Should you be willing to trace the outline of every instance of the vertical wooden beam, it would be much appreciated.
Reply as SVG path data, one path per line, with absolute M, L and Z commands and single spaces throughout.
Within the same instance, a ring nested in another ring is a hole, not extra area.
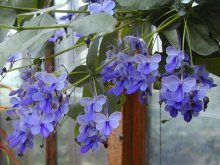
M 48 138 L 46 140 L 46 165 L 57 165 L 57 139 L 56 134 L 50 134 Z M 54 65 L 55 67 L 54 60 L 53 58 L 50 58 L 45 61 L 45 67 L 46 71 L 50 73 L 54 71 Z M 46 57 L 48 57 L 53 54 L 53 51 L 52 50 L 47 53 Z
M 122 136 L 123 118 L 120 122 L 120 124 L 118 128 L 113 130 L 113 133 L 109 136 L 108 141 L 108 165 L 122 165 L 122 137 L 120 136 Z
M 146 106 L 140 104 L 138 99 L 138 95 L 137 93 L 132 95 L 128 95 L 122 111 L 123 115 L 122 122 L 119 128 L 114 131 L 113 133 L 114 134 L 109 137 L 109 144 L 108 161 L 109 165 L 146 165 L 147 155 L 146 153 L 147 143 L 147 108 Z M 120 141 L 120 133 L 122 133 L 122 143 L 118 142 Z

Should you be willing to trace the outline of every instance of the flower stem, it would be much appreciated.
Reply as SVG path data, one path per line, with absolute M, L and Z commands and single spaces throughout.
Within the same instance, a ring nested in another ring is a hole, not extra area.
M 34 8 L 28 8 L 13 6 L 0 5 L 0 8 L 15 9 L 15 10 L 24 11 L 38 11 L 42 9 Z M 64 13 L 83 13 L 87 14 L 91 13 L 89 11 L 85 11 L 71 10 L 52 10 L 47 12 L 51 12 Z M 132 10 L 115 10 L 115 13 L 118 14 L 136 13 L 144 13 L 149 11 Z
M 45 59 L 49 59 L 63 54 L 69 51 L 85 45 L 87 44 L 85 42 L 81 42 L 83 43 L 80 43 L 71 47 L 61 51 L 57 53 L 52 55 Z M 119 30 L 135 22 L 137 20 L 133 20 L 115 29 L 114 32 Z M 19 67 L 12 69 L 8 70 L 8 72 L 9 72 L 21 69 L 22 68 L 29 67 L 27 66 L 31 66 L 34 64 L 30 64 L 28 65 L 24 65 L 26 66 Z M 113 32 L 108 32 L 110 33 L 106 33 L 99 36 L 102 37 L 103 37 Z M 91 39 L 92 42 L 94 39 Z
M 185 45 L 185 41 L 186 29 L 186 25 L 184 20 L 184 28 L 183 35 L 182 44 L 182 48 L 180 49 L 184 50 Z
M 4 29 L 12 29 L 20 31 L 23 30 L 28 30 L 43 29 L 50 29 L 63 28 L 67 28 L 71 26 L 72 25 L 66 24 L 55 25 L 49 26 L 40 26 L 26 27 L 9 26 L 1 24 L 0 25 L 0 30 L 1 28 Z
M 157 29 L 156 30 L 145 37 L 143 38 L 145 39 L 158 32 L 162 30 L 174 22 L 180 18 L 179 15 L 176 15 L 173 19 L 169 21 Z M 90 75 L 89 74 L 87 75 L 80 80 L 73 84 L 72 84 L 68 87 L 62 90 L 63 91 L 65 91 L 71 88 L 79 85 L 90 78 Z M 103 69 L 104 67 L 116 59 L 118 57 L 113 57 L 113 58 L 109 60 L 109 61 L 95 69 L 95 71 L 96 73 Z M 129 48 L 125 48 L 122 52 L 127 52 L 125 51 L 129 50 Z M 123 25 L 124 26 L 127 24 Z
M 189 49 L 190 53 L 190 56 L 191 66 L 195 65 L 193 63 L 193 58 L 192 54 L 191 43 L 190 39 L 189 32 L 186 19 L 184 19 L 184 21 L 186 29 L 187 36 Z

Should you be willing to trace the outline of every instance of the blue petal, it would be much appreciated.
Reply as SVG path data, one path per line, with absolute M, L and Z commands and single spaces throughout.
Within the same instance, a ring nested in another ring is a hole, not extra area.
M 183 83 L 182 88 L 183 92 L 187 92 L 186 93 L 192 90 L 193 90 L 193 88 L 196 84 L 196 79 L 192 78 L 187 78 L 183 80 Z
M 166 77 L 163 78 L 163 83 L 165 87 L 171 91 L 176 91 L 179 86 L 181 81 L 180 80 L 179 78 L 173 75 Z
M 179 86 L 176 91 L 174 91 L 171 95 L 172 99 L 177 102 L 181 102 L 184 98 L 184 94 L 182 90 L 182 85 L 179 85 Z

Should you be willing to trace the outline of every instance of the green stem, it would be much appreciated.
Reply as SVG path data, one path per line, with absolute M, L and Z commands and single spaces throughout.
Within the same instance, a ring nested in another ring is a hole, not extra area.
M 176 14 L 174 15 L 173 15 L 164 20 L 158 27 L 158 30 L 160 28 L 167 23 L 168 23 L 169 26 L 171 24 L 168 22 L 173 21 L 174 18 L 178 16 L 177 14 Z M 151 48 L 153 40 L 153 39 L 155 32 L 151 37 L 148 44 L 148 48 Z M 176 21 L 175 19 L 174 22 Z M 179 18 L 180 17 L 178 17 L 178 18 Z
M 193 58 L 192 54 L 191 43 L 190 39 L 189 32 L 186 19 L 184 19 L 184 21 L 186 29 L 187 36 L 189 48 L 190 54 L 191 66 L 195 65 L 193 63 Z
M 161 26 L 160 29 L 158 26 L 158 29 L 157 29 L 153 32 L 149 34 L 149 35 L 144 38 L 145 39 L 146 39 L 152 35 L 162 30 L 174 22 L 180 18 L 179 15 L 176 15 L 173 19 Z M 79 85 L 90 78 L 90 75 L 89 74 L 87 75 L 83 78 L 75 83 L 70 85 L 70 86 L 62 90 L 63 91 L 65 91 L 71 88 Z M 103 69 L 104 67 L 116 59 L 118 57 L 115 57 L 113 58 L 104 64 L 100 66 L 98 68 L 97 67 L 95 71 L 96 73 Z M 127 48 L 121 52 L 125 52 L 130 49 L 128 48 Z
M 146 39 L 152 35 L 153 35 L 158 32 L 162 30 L 174 22 L 180 18 L 178 14 L 177 16 L 176 16 L 171 20 L 166 23 L 160 27 L 159 26 L 156 30 L 145 37 L 142 39 Z M 79 85 L 90 78 L 90 75 L 89 74 L 87 75 L 80 80 L 66 88 L 62 90 L 63 92 L 71 88 Z M 113 58 L 104 64 L 102 65 L 97 68 L 96 69 L 95 71 L 96 73 L 103 69 L 104 67 L 116 59 L 118 57 L 115 57 Z M 128 23 L 120 27 L 115 29 L 116 30 L 118 30 L 128 25 Z M 126 52 L 124 51 L 129 50 L 129 48 L 127 48 L 121 52 Z M 130 24 L 134 22 L 136 20 L 132 21 L 131 22 Z M 106 35 L 110 33 L 105 33 L 107 34 L 103 34 Z
M 72 84 L 68 87 L 62 90 L 62 92 L 64 92 L 69 89 L 73 87 L 75 87 L 79 85 L 91 77 L 90 76 L 89 74 L 87 75 L 80 80 L 73 84 Z
M 95 96 L 97 97 L 98 95 L 95 82 L 95 78 L 93 76 L 92 81 L 93 79 L 93 84 L 95 92 Z
M 182 49 L 183 51 L 185 46 L 185 42 L 186 28 L 186 24 L 184 19 L 184 29 L 183 34 L 182 45 Z
M 45 59 L 48 59 L 58 56 L 67 52 L 76 48 L 86 45 L 86 44 L 87 43 L 84 42 L 80 43 L 64 50 L 52 55 Z M 135 22 L 137 20 L 132 20 L 134 21 L 131 21 L 127 23 L 122 26 L 119 27 L 114 30 L 114 32 L 119 30 Z M 27 65 L 20 67 L 9 70 L 7 71 L 9 72 L 17 70 L 23 68 L 33 65 L 34 64 L 31 64 Z M 103 37 L 113 32 L 108 32 L 110 33 L 106 33 L 99 36 L 102 37 Z M 90 40 L 93 41 L 93 39 Z
M 57 25 L 47 26 L 40 26 L 26 27 L 9 26 L 1 24 L 0 25 L 0 30 L 1 28 L 4 29 L 12 29 L 21 31 L 22 30 L 28 30 L 43 29 L 50 29 L 63 28 L 67 28 L 71 26 L 72 25 L 66 24 Z
M 0 5 L 0 8 L 13 9 L 21 11 L 32 11 L 32 12 L 41 10 L 42 9 L 32 8 L 27 8 L 14 6 L 10 6 Z M 51 12 L 64 13 L 83 13 L 88 14 L 91 12 L 87 11 L 83 11 L 71 10 L 54 10 L 50 11 L 47 12 Z
M 24 66 L 23 66 L 12 69 L 11 69 L 6 72 L 11 72 L 17 70 L 28 67 L 28 66 L 32 66 L 34 64 L 29 64 Z
M 157 29 L 149 34 L 145 37 L 142 38 L 144 39 L 148 39 L 150 36 L 150 42 L 149 40 L 148 48 L 150 48 L 153 40 L 154 35 L 170 25 L 171 24 L 180 18 L 181 17 L 177 14 L 174 15 L 168 18 L 159 25 Z M 152 52 L 152 47 L 151 50 Z M 152 46 L 153 48 L 153 45 Z
M 0 5 L 0 8 L 15 9 L 21 11 L 38 11 L 42 9 L 32 8 L 28 8 L 13 6 Z M 83 13 L 87 14 L 91 13 L 88 11 L 84 11 L 70 10 L 51 10 L 53 11 L 47 11 L 50 12 L 67 13 Z M 125 13 L 123 14 L 132 13 L 144 13 L 149 11 L 130 10 L 116 10 L 115 13 L 117 14 L 121 14 Z
M 69 75 L 80 74 L 88 74 L 88 72 L 84 71 L 81 71 L 77 72 L 73 72 L 69 73 Z

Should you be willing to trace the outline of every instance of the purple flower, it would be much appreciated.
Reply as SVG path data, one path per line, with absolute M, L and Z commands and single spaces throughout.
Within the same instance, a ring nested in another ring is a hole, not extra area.
M 184 116 L 184 120 L 187 122 L 190 122 L 193 116 L 196 117 L 200 114 L 199 113 L 203 108 L 203 102 L 200 100 L 199 100 L 195 102 L 191 102 L 189 103 L 184 105 L 182 112 L 183 116 Z
M 38 113 L 33 113 L 33 114 L 26 117 L 26 122 L 31 125 L 32 125 L 31 128 L 31 133 L 34 135 L 40 134 L 44 137 L 48 137 L 51 132 L 53 132 L 54 128 L 53 124 L 51 123 L 54 121 L 55 117 L 54 113 L 50 113 L 42 115 L 42 116 Z
M 195 66 L 195 70 L 196 74 L 195 72 L 195 77 L 200 84 L 203 83 L 201 84 L 205 84 L 209 85 L 210 89 L 211 88 L 216 86 L 216 84 L 214 84 L 214 82 L 213 78 L 209 77 L 209 72 L 206 70 L 204 65 L 198 65 L 200 66 Z
M 49 37 L 48 42 L 53 42 L 53 43 L 57 42 L 59 38 L 62 38 L 63 34 L 64 36 L 65 30 L 63 29 L 59 29 L 61 30 L 57 30 L 54 35 L 50 38 Z
M 97 3 L 93 3 L 88 6 L 88 10 L 92 13 L 91 14 L 104 12 L 109 14 L 112 15 L 114 14 L 113 8 L 115 7 L 115 2 L 111 0 L 104 0 L 101 4 Z
M 131 48 L 133 51 L 138 51 L 136 50 L 141 51 L 138 53 L 142 54 L 146 54 L 148 53 L 147 51 L 147 47 L 145 41 L 141 38 L 136 37 L 132 36 L 126 36 L 125 38 L 124 36 L 124 41 L 128 42 L 130 44 Z
M 178 109 L 175 108 L 175 107 L 168 105 L 166 105 L 165 108 L 165 110 L 169 112 L 171 117 L 175 118 L 178 114 Z
M 86 3 L 88 2 L 95 3 L 100 3 L 100 0 L 82 0 Z
M 117 128 L 119 125 L 119 121 L 121 120 L 121 116 L 122 117 L 120 112 L 116 112 L 112 113 L 110 116 L 106 116 L 103 114 L 99 113 L 95 114 L 94 118 L 93 120 L 97 123 L 96 125 L 96 129 L 100 131 L 101 134 L 106 135 L 110 135 L 112 133 L 112 129 L 115 128 Z
M 181 61 L 184 60 L 185 56 L 183 51 L 178 50 L 174 47 L 169 46 L 168 48 L 167 46 L 166 52 L 168 56 L 166 60 L 167 64 L 165 66 L 167 72 L 172 72 L 175 70 L 173 69 L 178 69 L 181 65 Z
M 26 149 L 27 147 L 31 149 L 33 148 L 33 136 L 24 131 L 21 131 L 15 130 L 14 133 L 9 135 L 7 139 L 9 142 L 9 146 L 12 147 L 17 147 L 18 149 L 17 151 L 19 156 L 23 155 L 26 151 Z
M 20 53 L 17 53 L 11 56 L 7 59 L 7 62 L 11 62 L 11 63 L 18 59 L 20 55 Z
M 79 132 L 81 133 L 77 136 L 77 140 L 78 142 L 82 142 L 87 141 L 85 140 L 94 136 L 98 136 L 98 131 L 95 126 L 95 123 L 93 122 L 88 122 L 85 120 L 85 116 L 84 115 L 80 115 L 77 117 L 77 121 L 80 125 Z
M 131 94 L 140 91 L 151 93 L 150 88 L 151 84 L 154 83 L 158 74 L 158 70 L 159 66 L 158 64 L 161 60 L 161 58 L 160 54 L 155 54 L 152 56 L 146 56 L 141 54 L 137 54 L 134 56 L 129 56 L 128 54 L 124 53 L 118 53 L 117 55 L 110 51 L 108 51 L 107 54 L 107 58 L 104 62 L 108 62 L 109 59 L 115 58 L 117 59 L 113 61 L 104 67 L 101 73 L 103 80 L 103 81 L 112 82 L 115 86 L 111 88 L 108 92 L 113 94 L 117 96 L 121 94 L 125 91 L 127 94 Z
M 61 17 L 60 16 L 60 20 L 64 20 L 68 19 L 70 22 L 71 20 L 74 15 L 74 13 L 68 13 L 68 14 Z
M 91 148 L 93 151 L 96 150 L 98 147 L 100 142 L 102 142 L 102 138 L 99 132 L 96 128 L 95 123 L 93 121 L 87 122 L 89 121 L 85 120 L 85 116 L 84 115 L 80 115 L 77 117 L 77 121 L 80 125 L 79 132 L 80 132 L 78 136 L 77 137 L 77 141 L 81 143 L 82 144 L 81 147 L 80 152 L 84 154 L 85 153 L 89 151 Z M 105 139 L 106 141 L 106 138 Z
M 98 142 L 100 141 L 96 138 L 92 138 L 94 139 L 87 139 L 84 145 L 81 146 L 80 152 L 83 154 L 87 153 L 91 148 L 93 151 L 94 151 L 98 149 L 99 145 Z
M 88 98 L 90 97 L 84 98 L 82 98 L 80 102 L 81 105 L 84 106 L 85 116 L 85 120 L 87 121 L 91 121 L 93 118 L 95 112 L 100 112 L 102 110 L 102 106 L 106 103 L 106 96 L 102 95 L 98 95 L 97 97 L 93 98 Z
M 69 102 L 69 98 L 60 91 L 65 88 L 67 84 L 67 74 L 54 75 L 43 71 L 38 73 L 36 67 L 28 67 L 21 70 L 21 77 L 23 81 L 21 85 L 18 90 L 12 91 L 9 95 L 14 97 L 11 97 L 12 110 L 7 111 L 6 114 L 17 120 L 13 122 L 14 132 L 10 138 L 11 147 L 18 147 L 18 153 L 24 153 L 28 145 L 33 146 L 31 139 L 33 139 L 33 135 L 40 135 L 46 137 L 52 132 L 53 132 L 58 123 L 64 116 L 68 111 Z
M 180 80 L 177 76 L 171 75 L 172 76 L 164 77 L 163 80 L 163 84 L 170 92 L 171 90 L 171 97 L 173 101 L 179 102 L 183 101 L 184 98 L 186 93 L 187 93 L 194 89 L 194 88 L 196 84 L 196 80 L 194 78 L 190 78 L 182 79 Z
M 76 33 L 75 36 L 79 38 L 83 37 L 85 36 L 79 33 Z

